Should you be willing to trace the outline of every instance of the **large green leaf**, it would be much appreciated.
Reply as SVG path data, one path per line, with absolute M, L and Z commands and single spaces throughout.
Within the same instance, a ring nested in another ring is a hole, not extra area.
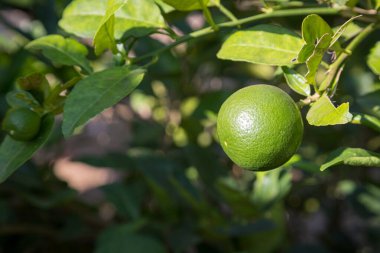
M 41 147 L 42 147 L 49 137 L 54 125 L 54 115 L 48 115 L 43 118 L 42 125 L 40 132 L 38 136 L 35 140 L 27 142 L 16 141 L 8 136 L 5 139 L 2 143 L 0 147 L 0 182 L 4 181 L 23 164 L 32 157 L 33 154 Z
M 130 225 L 120 225 L 113 227 L 107 228 L 100 236 L 97 241 L 95 253 L 147 253 L 151 252 L 158 253 L 163 253 L 167 252 L 162 244 L 156 239 L 150 236 L 146 235 L 139 234 L 133 231 Z
M 367 63 L 370 68 L 375 74 L 380 75 L 380 42 L 377 42 L 373 48 L 371 50 L 369 55 L 368 56 Z
M 131 70 L 126 67 L 114 67 L 94 74 L 78 82 L 66 100 L 64 107 L 64 116 L 62 129 L 65 137 L 71 136 L 75 128 L 85 123 L 90 119 L 107 108 L 117 103 L 135 89 L 143 79 L 144 73 L 145 71 L 141 69 Z
M 101 22 L 95 34 L 93 43 L 95 48 L 95 54 L 100 55 L 104 50 L 109 49 L 114 53 L 118 52 L 117 51 L 116 43 L 114 34 L 115 32 L 115 12 L 121 8 L 126 2 L 126 0 L 109 0 L 107 6 L 106 13 Z
M 310 125 L 319 126 L 333 125 L 342 124 L 346 124 L 352 120 L 352 115 L 349 111 L 349 103 L 344 103 L 340 105 L 337 109 L 332 103 L 328 96 L 325 94 L 314 103 L 308 112 L 306 117 Z
M 289 87 L 294 91 L 301 95 L 305 96 L 309 96 L 310 94 L 310 86 L 302 75 L 296 72 L 296 71 L 285 66 L 283 66 L 282 69 L 284 76 Z
M 86 47 L 80 43 L 73 39 L 69 38 L 65 38 L 59 35 L 47 35 L 49 36 L 42 37 L 31 42 L 26 46 L 27 49 L 34 52 L 38 52 L 41 51 L 43 55 L 49 59 L 55 64 L 70 65 L 68 66 L 75 65 L 80 66 L 87 74 L 91 73 L 92 69 L 89 62 L 86 58 L 88 51 Z
M 253 63 L 264 64 L 279 66 L 290 65 L 302 47 L 302 40 L 297 34 L 283 27 L 272 25 L 258 25 L 249 30 L 239 31 L 233 34 L 225 41 L 217 55 L 221 59 L 226 59 L 236 61 L 244 61 Z
M 162 28 L 166 26 L 163 18 L 158 7 L 153 0 L 128 0 L 126 4 L 115 13 L 115 38 L 120 39 L 126 31 L 128 35 L 137 36 L 143 36 L 158 28 Z M 59 23 L 60 26 L 66 31 L 81 37 L 93 38 L 105 14 L 107 7 L 107 0 L 75 0 L 68 5 L 64 11 L 63 16 Z
M 182 11 L 189 11 L 193 10 L 202 9 L 202 5 L 201 7 L 200 1 L 203 1 L 203 3 L 209 6 L 219 5 L 220 4 L 220 0 L 176 0 L 163 0 L 163 1 L 176 9 Z
M 320 170 L 323 171 L 333 166 L 342 164 L 346 165 L 355 166 L 380 167 L 380 154 L 362 149 L 358 148 L 339 148 L 331 153 L 328 158 L 326 162 L 322 165 L 321 164 Z

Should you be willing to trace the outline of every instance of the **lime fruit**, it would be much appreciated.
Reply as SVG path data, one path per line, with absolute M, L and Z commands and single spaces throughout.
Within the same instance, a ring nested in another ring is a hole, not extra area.
M 241 89 L 232 94 L 222 105 L 218 114 L 217 125 L 217 131 L 220 143 L 223 149 L 233 162 L 239 166 L 246 169 L 261 171 L 273 169 L 278 167 L 288 161 L 297 150 L 302 140 L 303 134 L 303 121 L 298 107 L 289 95 L 281 89 L 274 86 L 260 84 L 249 86 Z
M 6 114 L 2 124 L 2 129 L 8 133 L 13 139 L 21 141 L 29 141 L 33 139 L 38 133 L 40 128 L 41 121 L 41 117 L 35 112 L 27 108 L 16 108 L 8 111 Z

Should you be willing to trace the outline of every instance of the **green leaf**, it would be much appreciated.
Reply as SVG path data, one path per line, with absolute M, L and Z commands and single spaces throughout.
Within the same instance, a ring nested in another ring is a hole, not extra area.
M 370 54 L 369 54 L 367 59 L 367 63 L 370 68 L 375 74 L 380 75 L 380 42 L 377 42 L 373 48 L 371 49 Z
M 59 35 L 47 35 L 49 36 L 42 37 L 35 40 L 26 45 L 26 49 L 27 49 L 33 52 L 37 52 L 41 51 L 43 55 L 53 62 L 55 64 L 67 65 L 70 66 L 75 65 L 79 66 L 88 74 L 92 72 L 92 69 L 89 62 L 86 58 L 88 51 L 86 47 L 80 43 L 73 39 L 69 38 L 65 38 Z
M 202 7 L 198 0 L 185 0 L 187 1 L 181 0 L 164 0 L 162 1 L 166 3 L 173 7 L 177 10 L 184 11 L 198 10 L 202 9 Z M 220 0 L 201 0 L 205 5 L 212 6 L 218 5 L 220 4 Z
M 283 69 L 282 70 L 287 83 L 291 89 L 301 95 L 305 96 L 309 96 L 310 94 L 310 87 L 305 78 L 300 74 L 294 70 L 285 66 L 281 68 Z
M 115 38 L 118 39 L 122 38 L 125 32 L 128 35 L 137 37 L 144 36 L 159 28 L 164 28 L 166 25 L 158 7 L 153 0 L 128 0 L 126 4 L 121 7 L 115 14 Z M 68 5 L 64 11 L 62 19 L 59 22 L 60 27 L 66 31 L 66 32 L 74 34 L 80 37 L 90 38 L 94 37 L 99 27 L 107 9 L 107 0 L 74 0 Z
M 302 37 L 307 44 L 314 44 L 316 43 L 326 34 L 333 36 L 333 32 L 330 26 L 319 16 L 315 14 L 310 14 L 312 15 L 309 15 L 303 20 L 302 25 Z
M 315 48 L 315 45 L 313 44 L 304 44 L 300 51 L 299 52 L 297 56 L 297 61 L 298 63 L 302 63 L 306 62 L 306 61 L 312 54 Z
M 330 45 L 332 38 L 330 34 L 325 34 L 325 35 L 321 37 L 314 49 L 312 55 L 306 60 L 306 64 L 308 69 L 308 71 L 305 77 L 306 77 L 307 82 L 310 83 L 315 84 L 315 79 L 317 71 L 319 66 L 322 61 L 323 57 Z
M 352 115 L 349 111 L 349 103 L 342 103 L 339 107 L 335 108 L 328 96 L 325 94 L 320 98 L 313 104 L 308 112 L 306 117 L 310 125 L 319 126 L 333 125 L 342 124 L 346 124 L 352 120 Z
M 301 63 L 305 62 L 312 55 L 315 50 L 316 45 L 325 34 L 329 34 L 329 35 L 333 36 L 333 32 L 330 26 L 319 16 L 315 14 L 311 14 L 304 19 L 302 23 L 302 37 L 305 42 L 302 48 L 299 52 L 297 56 L 297 61 Z
M 302 46 L 302 41 L 297 34 L 283 27 L 272 25 L 258 25 L 248 30 L 235 32 L 225 41 L 217 55 L 221 59 L 226 59 L 236 61 L 243 61 L 253 63 L 281 66 L 292 64 L 293 59 L 296 57 Z
M 121 8 L 126 2 L 126 0 L 109 0 L 107 6 L 106 13 L 102 20 L 100 25 L 97 30 L 95 34 L 93 43 L 95 48 L 95 55 L 99 55 L 108 48 L 115 54 L 117 51 L 116 42 L 114 37 L 115 21 L 115 12 Z
M 5 138 L 0 147 L 0 183 L 4 181 L 22 165 L 31 158 L 34 153 L 41 147 L 42 147 L 49 137 L 54 125 L 54 115 L 48 115 L 43 118 L 42 125 L 39 135 L 37 136 L 35 140 L 27 142 L 16 141 L 8 136 Z
M 134 232 L 130 225 L 121 225 L 108 228 L 103 232 L 101 234 L 97 241 L 95 253 L 146 253 L 150 252 L 159 253 L 163 253 L 167 252 L 162 244 L 156 239 L 150 236 L 141 234 Z
M 339 148 L 331 153 L 328 158 L 326 162 L 322 165 L 321 164 L 320 170 L 323 171 L 331 167 L 342 164 L 347 165 L 353 166 L 380 167 L 380 154 L 362 149 L 358 148 Z
M 163 0 L 155 0 L 156 3 L 160 8 L 163 12 L 164 13 L 169 13 L 175 10 L 175 8 L 170 5 L 166 4 Z
M 62 129 L 65 137 L 71 136 L 75 128 L 85 123 L 93 117 L 107 108 L 117 103 L 135 89 L 139 85 L 143 78 L 145 70 L 139 69 L 131 70 L 127 67 L 115 67 L 99 72 L 93 74 L 78 82 L 66 100 L 64 107 L 64 116 Z
M 337 43 L 338 40 L 343 34 L 351 22 L 355 19 L 361 16 L 362 15 L 360 15 L 351 18 L 338 28 L 338 29 L 334 34 L 332 37 L 332 40 L 330 44 L 330 47 L 333 47 L 335 43 Z

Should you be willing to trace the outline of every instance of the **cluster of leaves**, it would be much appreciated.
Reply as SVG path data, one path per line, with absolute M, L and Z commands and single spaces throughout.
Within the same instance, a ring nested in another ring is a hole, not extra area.
M 378 250 L 379 190 L 376 174 L 370 168 L 319 172 L 333 166 L 379 167 L 380 155 L 365 149 L 378 151 L 379 111 L 379 89 L 375 81 L 369 82 L 367 76 L 379 75 L 379 44 L 370 39 L 366 46 L 371 47 L 368 58 L 347 47 L 370 28 L 361 28 L 364 24 L 378 19 L 378 13 L 359 18 L 351 7 L 368 5 L 357 1 L 330 1 L 333 5 L 319 5 L 314 1 L 303 1 L 316 7 L 298 9 L 299 1 L 260 1 L 263 13 L 240 19 L 234 17 L 228 9 L 234 10 L 238 16 L 246 15 L 231 4 L 227 10 L 220 1 L 190 0 L 186 1 L 166 0 L 73 0 L 64 10 L 59 23 L 61 34 L 39 35 L 25 45 L 25 50 L 11 55 L 12 61 L 0 62 L 0 66 L 27 66 L 7 81 L 12 84 L 17 76 L 24 76 L 17 83 L 28 80 L 36 87 L 48 87 L 43 100 L 36 99 L 35 94 L 19 87 L 6 96 L 10 107 L 21 104 L 46 116 L 39 134 L 33 141 L 21 142 L 6 136 L 0 148 L 0 181 L 7 180 L 0 185 L 0 251 L 24 252 L 26 248 L 38 252 L 94 251 L 99 253 L 118 252 L 249 252 L 268 253 L 277 250 L 292 252 L 350 252 Z M 283 168 L 270 172 L 248 173 L 232 167 L 215 142 L 215 115 L 222 102 L 232 90 L 224 81 L 235 79 L 234 89 L 253 81 L 257 83 L 265 81 L 275 85 L 286 82 L 301 106 L 308 107 L 305 140 L 299 155 L 294 156 Z M 103 197 L 91 202 L 57 178 L 52 171 L 54 160 L 38 166 L 33 162 L 24 163 L 44 144 L 53 151 L 62 135 L 69 137 L 91 118 L 119 102 L 129 94 L 128 107 L 134 114 L 124 132 L 132 139 L 122 150 L 104 155 L 77 158 L 82 162 L 95 167 L 108 167 L 123 175 L 120 181 L 96 188 L 95 195 L 100 192 Z M 305 245 L 301 243 L 305 225 L 298 223 L 305 216 L 309 217 L 328 216 L 329 228 L 323 233 L 320 245 Z M 211 27 L 192 31 L 183 24 L 188 12 L 202 13 Z M 195 83 L 197 79 L 205 81 L 204 70 L 224 80 L 219 88 L 207 88 Z M 332 29 L 320 16 L 312 13 L 354 17 L 345 19 L 329 19 L 330 24 L 344 24 Z M 163 45 L 148 36 L 157 33 L 171 38 L 173 44 Z M 344 220 L 366 220 L 350 234 Z M 188 41 L 186 55 L 168 49 Z M 62 129 L 55 128 L 53 116 L 63 113 Z M 349 71 L 366 68 L 363 58 L 374 73 L 357 74 Z M 367 90 L 356 93 L 348 88 L 357 89 L 362 80 L 368 81 Z M 181 37 L 172 30 L 174 24 L 190 32 Z M 347 123 L 362 124 L 372 129 L 351 125 L 315 128 L 311 126 L 341 125 Z M 244 24 L 271 18 L 264 23 L 245 29 Z M 214 55 L 235 62 L 215 60 Z M 308 16 L 302 21 L 289 16 Z M 372 11 L 380 1 L 371 1 Z M 344 102 L 337 107 L 333 104 L 336 100 Z M 353 59 L 351 68 L 345 59 Z M 37 58 L 27 58 L 31 51 Z M 354 83 L 353 77 L 364 77 Z M 44 74 L 29 74 L 36 71 Z

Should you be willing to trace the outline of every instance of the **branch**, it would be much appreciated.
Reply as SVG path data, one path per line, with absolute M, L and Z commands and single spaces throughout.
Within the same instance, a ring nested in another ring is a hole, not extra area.
M 344 9 L 338 9 L 327 7 L 321 8 L 302 8 L 298 9 L 278 10 L 272 12 L 259 14 L 249 17 L 217 24 L 218 28 L 226 28 L 240 26 L 240 25 L 250 23 L 261 20 L 266 19 L 278 17 L 301 16 L 305 16 L 310 14 L 331 15 L 335 15 L 340 13 Z M 173 48 L 180 44 L 184 43 L 193 39 L 202 37 L 217 32 L 211 27 L 206 27 L 206 28 L 190 33 L 181 37 L 173 43 L 149 53 L 142 56 L 131 59 L 131 63 L 136 63 L 151 57 L 155 56 Z
M 351 122 L 353 124 L 360 124 L 368 127 L 378 132 L 380 132 L 380 120 L 377 118 L 369 115 L 363 114 L 354 114 L 354 116 Z

